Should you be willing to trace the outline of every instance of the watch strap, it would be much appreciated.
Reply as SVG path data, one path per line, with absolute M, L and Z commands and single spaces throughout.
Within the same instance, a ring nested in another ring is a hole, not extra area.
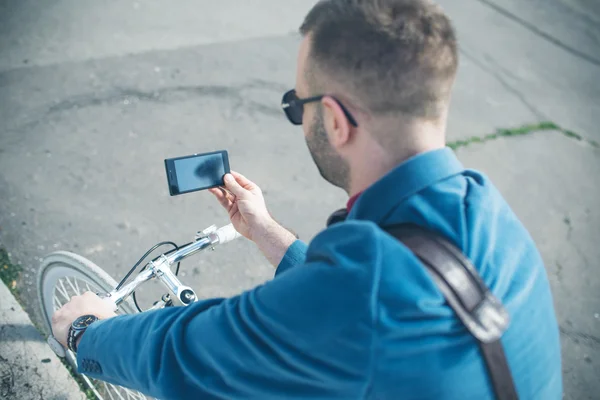
M 81 316 L 74 321 L 69 328 L 67 339 L 67 343 L 68 349 L 75 353 L 77 352 L 77 340 L 87 329 L 90 325 L 99 320 L 97 316 L 90 314 Z M 82 321 L 79 324 L 78 321 Z
M 77 341 L 78 333 L 82 332 L 84 332 L 80 330 L 76 330 L 71 326 L 69 329 L 68 334 L 67 343 L 69 350 L 70 350 L 75 353 L 77 352 Z

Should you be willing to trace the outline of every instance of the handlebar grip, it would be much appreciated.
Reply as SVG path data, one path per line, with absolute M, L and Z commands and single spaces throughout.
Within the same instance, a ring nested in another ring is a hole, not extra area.
M 110 296 L 111 295 L 105 294 L 97 293 L 95 294 L 103 300 L 103 301 L 112 307 L 113 311 L 115 311 L 119 308 L 118 307 Z
M 242 235 L 238 233 L 231 223 L 227 225 L 222 227 L 218 229 L 215 233 L 217 235 L 219 242 L 219 244 L 222 244 L 227 243 L 236 239 L 242 236 Z
M 118 307 L 113 300 L 109 297 L 106 298 L 102 300 L 113 308 L 112 309 L 114 312 L 117 311 Z

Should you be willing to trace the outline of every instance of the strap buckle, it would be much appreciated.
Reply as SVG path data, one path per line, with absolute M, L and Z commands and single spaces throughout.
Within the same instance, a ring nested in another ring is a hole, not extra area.
M 451 307 L 468 330 L 475 338 L 484 343 L 488 343 L 498 340 L 508 328 L 510 318 L 508 313 L 502 304 L 493 294 L 490 290 L 479 284 L 478 279 L 468 274 L 460 274 L 454 275 L 453 279 L 443 279 L 451 277 L 447 274 L 442 278 L 439 274 L 439 270 L 433 269 L 432 275 L 438 287 L 445 297 Z M 469 310 L 465 305 L 465 298 L 464 293 L 467 292 L 466 287 L 470 293 L 478 293 L 481 299 L 476 305 Z M 453 271 L 457 271 L 464 272 L 458 268 Z
M 498 340 L 507 329 L 510 321 L 509 315 L 499 300 L 488 290 L 480 304 L 471 312 L 464 314 L 468 317 L 462 320 L 462 321 L 470 332 L 480 341 L 484 343 L 488 343 Z

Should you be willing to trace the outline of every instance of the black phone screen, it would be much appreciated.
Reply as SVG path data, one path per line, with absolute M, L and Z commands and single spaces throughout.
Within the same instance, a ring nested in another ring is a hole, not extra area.
M 230 172 L 227 151 L 220 151 L 170 159 L 165 160 L 170 191 L 171 195 L 176 195 L 223 185 L 223 178 L 225 174 Z

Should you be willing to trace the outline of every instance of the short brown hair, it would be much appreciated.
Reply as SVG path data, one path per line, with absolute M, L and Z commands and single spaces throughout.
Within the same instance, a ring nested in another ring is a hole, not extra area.
M 367 111 L 374 114 L 400 113 L 413 117 L 429 119 L 437 119 L 448 103 L 458 64 L 456 37 L 451 22 L 438 5 L 428 0 L 320 0 L 307 15 L 300 29 L 301 35 L 309 35 L 312 43 L 308 64 L 311 71 L 308 82 L 318 80 L 321 91 L 327 88 L 326 81 L 332 81 L 341 87 Z

